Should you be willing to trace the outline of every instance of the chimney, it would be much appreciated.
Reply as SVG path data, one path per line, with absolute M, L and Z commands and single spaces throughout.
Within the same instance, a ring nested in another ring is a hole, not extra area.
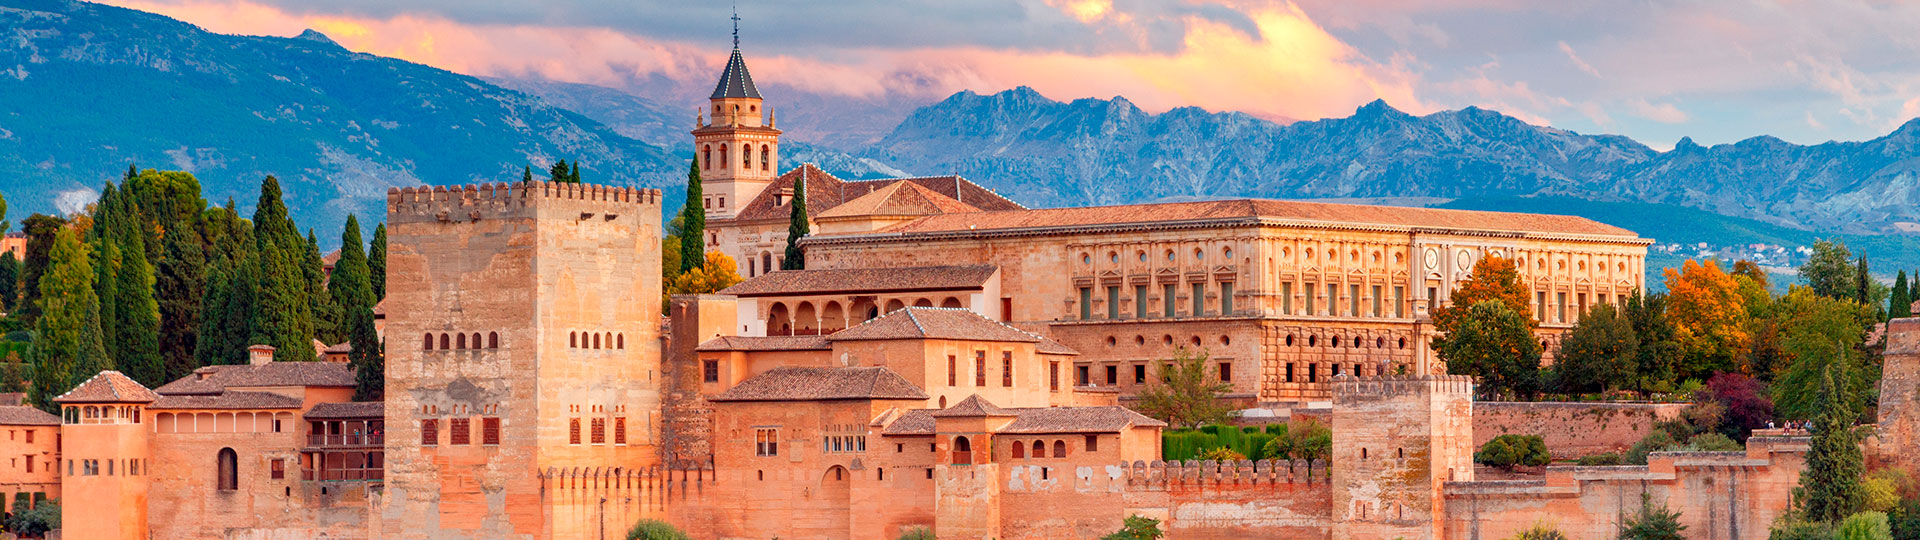
M 249 361 L 250 365 L 262 365 L 271 363 L 276 348 L 269 345 L 261 344 L 257 344 L 249 347 L 248 352 Z

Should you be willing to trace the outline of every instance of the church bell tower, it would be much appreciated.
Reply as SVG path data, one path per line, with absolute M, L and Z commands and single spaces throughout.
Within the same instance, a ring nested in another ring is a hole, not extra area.
M 738 15 L 734 14 L 734 49 L 710 98 L 709 107 L 696 115 L 696 127 L 693 131 L 695 155 L 702 180 L 703 204 L 709 218 L 730 218 L 738 214 L 738 210 L 755 197 L 777 176 L 779 135 L 771 111 L 763 110 L 762 98 L 749 73 L 739 48 Z

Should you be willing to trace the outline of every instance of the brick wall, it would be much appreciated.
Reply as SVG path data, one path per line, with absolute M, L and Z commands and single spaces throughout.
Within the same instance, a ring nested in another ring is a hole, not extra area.
M 1913 450 L 1920 442 L 1920 318 L 1905 318 L 1889 321 L 1880 392 L 1878 428 L 1879 448 L 1886 449 L 1884 460 L 1911 470 L 1920 470 L 1920 453 Z
M 1655 422 L 1677 418 L 1684 404 L 1575 403 L 1475 402 L 1473 414 L 1474 448 L 1502 434 L 1539 435 L 1555 459 L 1570 459 L 1595 454 L 1625 451 L 1652 431 Z

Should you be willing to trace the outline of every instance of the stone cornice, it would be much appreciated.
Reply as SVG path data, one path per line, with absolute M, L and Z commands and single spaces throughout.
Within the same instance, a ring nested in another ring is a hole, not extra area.
M 861 234 L 810 236 L 800 241 L 805 245 L 853 244 L 935 240 L 1057 236 L 1094 233 L 1116 233 L 1258 227 L 1389 233 L 1567 241 L 1637 246 L 1646 246 L 1653 243 L 1652 239 L 1618 236 L 1424 227 L 1412 227 L 1355 223 L 1335 223 L 1256 217 L 1232 217 L 1226 218 L 1132 223 L 1010 228 L 983 230 L 965 230 L 900 233 L 881 232 Z

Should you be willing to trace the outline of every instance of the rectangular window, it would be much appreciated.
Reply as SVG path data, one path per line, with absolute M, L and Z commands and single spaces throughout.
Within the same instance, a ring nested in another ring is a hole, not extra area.
M 1148 289 L 1146 285 L 1137 285 L 1135 288 L 1133 301 L 1135 306 L 1135 316 L 1138 318 L 1148 318 L 1147 299 L 1147 291 Z
M 606 422 L 604 418 L 592 418 L 590 424 L 591 434 L 591 444 L 596 445 L 603 445 L 606 441 Z
M 770 457 L 778 455 L 778 428 L 755 428 L 755 455 L 761 457 Z
M 34 469 L 35 455 L 29 454 L 25 457 L 26 465 L 26 472 L 30 473 L 34 473 Z
M 434 446 L 438 444 L 438 423 L 437 419 L 423 419 L 421 422 L 421 444 L 425 446 Z
M 1082 386 L 1087 386 L 1090 382 L 1089 366 L 1082 365 L 1080 366 L 1076 366 L 1076 376 L 1075 380 L 1077 385 Z
M 1059 367 L 1059 362 L 1051 362 L 1049 365 L 1049 387 L 1050 391 L 1059 391 L 1059 375 L 1058 371 Z
M 1340 375 L 1341 369 L 1341 364 L 1335 363 L 1330 365 L 1330 377 L 1336 378 Z
M 274 459 L 270 461 L 270 479 L 283 479 L 285 474 L 285 469 L 284 460 L 280 459 Z
M 1317 364 L 1307 364 L 1307 383 L 1313 383 L 1317 382 Z
M 1305 306 L 1305 310 L 1304 314 L 1310 316 L 1319 314 L 1316 310 L 1316 286 L 1313 284 L 1306 284 Z
M 1098 435 L 1084 435 L 1085 450 L 1089 452 L 1093 452 L 1098 450 Z
M 581 422 L 580 418 L 571 418 L 569 425 L 569 444 L 578 445 L 582 443 L 582 437 Z
M 35 430 L 29 429 L 24 431 L 25 439 L 25 443 L 30 444 L 34 442 L 35 434 Z
M 719 364 L 717 360 L 708 359 L 710 360 L 703 360 L 703 381 L 707 383 L 715 383 L 719 382 Z
M 1120 288 L 1117 286 L 1110 286 L 1106 288 L 1107 290 L 1107 319 L 1118 319 L 1120 316 L 1120 308 L 1119 304 Z
M 1582 316 L 1587 312 L 1588 306 L 1588 301 L 1587 303 L 1588 295 L 1585 293 L 1577 293 L 1577 303 L 1578 311 L 1576 312 L 1576 316 Z
M 1360 306 L 1361 296 L 1360 284 L 1350 284 L 1348 288 L 1348 312 L 1345 314 L 1351 317 L 1360 317 L 1363 313 Z
M 1558 292 L 1556 295 L 1556 322 L 1566 322 L 1567 318 L 1567 301 L 1565 292 Z
M 1338 285 L 1330 283 L 1326 285 L 1326 297 L 1327 308 L 1326 315 L 1331 316 L 1337 316 L 1338 304 Z
M 466 418 L 454 418 L 449 420 L 449 445 L 465 445 L 470 444 L 471 429 L 470 426 L 470 419 Z
M 1406 305 L 1404 295 L 1405 286 L 1394 286 L 1393 291 L 1394 312 L 1396 318 L 1405 318 L 1405 309 Z
M 1293 287 L 1291 282 L 1284 282 L 1280 283 L 1282 315 L 1293 315 Z
M 500 419 L 496 417 L 484 417 L 482 420 L 482 445 L 498 445 L 500 441 Z
M 627 431 L 626 426 L 627 422 L 625 417 L 615 417 L 613 429 L 614 444 L 619 445 L 623 445 L 627 444 Z
M 1012 352 L 1008 351 L 1003 351 L 1002 366 L 1003 369 L 1002 378 L 1003 387 L 1013 387 L 1013 365 Z
M 1222 362 L 1218 364 L 1218 374 L 1220 382 L 1232 382 L 1232 364 L 1229 362 Z
M 1375 285 L 1371 287 L 1371 306 L 1372 316 L 1379 317 L 1383 315 L 1383 286 Z
M 1000 305 L 1001 309 L 1000 318 L 1002 322 L 1012 322 L 1013 300 L 1011 297 L 1002 297 L 1000 300 Z
M 1231 315 L 1234 309 L 1233 302 L 1233 283 L 1229 282 L 1224 282 L 1220 284 L 1220 315 L 1224 316 Z
M 948 355 L 948 380 L 947 384 L 950 386 L 957 386 L 957 358 L 953 355 Z
M 1117 386 L 1118 377 L 1117 376 L 1117 366 L 1113 365 L 1105 366 L 1106 381 L 1109 386 Z
M 1137 364 L 1133 366 L 1134 376 L 1134 384 L 1145 384 L 1146 378 L 1146 366 L 1142 364 Z
M 1438 304 L 1437 288 L 1433 287 L 1428 287 L 1426 296 L 1430 310 L 1439 307 Z
M 985 351 L 974 351 L 975 356 L 974 373 L 974 387 L 983 387 L 986 385 L 985 356 Z
M 1285 366 L 1285 382 L 1291 383 L 1294 382 L 1294 377 L 1295 363 L 1287 363 Z
M 1192 283 L 1191 286 L 1192 291 L 1191 298 L 1192 302 L 1190 316 L 1203 316 L 1205 313 L 1205 304 L 1206 286 L 1204 282 Z
M 1087 287 L 1081 287 L 1079 290 L 1079 316 L 1081 320 L 1091 320 L 1091 289 Z
M 1536 292 L 1535 309 L 1535 317 L 1537 321 L 1543 322 L 1546 320 L 1547 298 L 1547 293 L 1543 291 Z
M 1176 299 L 1177 289 L 1175 284 L 1164 284 L 1162 295 L 1163 317 L 1170 318 L 1176 317 Z

